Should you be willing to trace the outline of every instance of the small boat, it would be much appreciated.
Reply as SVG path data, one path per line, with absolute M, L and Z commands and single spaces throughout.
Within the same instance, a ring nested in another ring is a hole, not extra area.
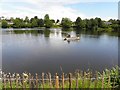
M 64 38 L 64 40 L 71 41 L 76 40 L 80 40 L 80 37 L 71 37 L 67 38 L 68 37 Z

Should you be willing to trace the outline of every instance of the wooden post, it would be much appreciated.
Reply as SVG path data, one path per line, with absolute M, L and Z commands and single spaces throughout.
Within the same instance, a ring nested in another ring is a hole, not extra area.
M 18 82 L 19 74 L 16 74 L 16 90 L 18 87 Z
M 59 75 L 58 77 L 57 72 L 55 78 L 56 76 L 55 80 L 55 84 L 57 90 L 59 87 Z
M 28 76 L 29 82 L 29 88 L 31 89 L 32 88 L 31 85 L 31 74 L 29 72 L 29 78 Z
M 38 89 L 38 74 L 36 72 L 36 89 Z
M 62 89 L 64 89 L 64 73 L 62 73 Z
M 3 89 L 6 90 L 6 74 L 3 73 Z
M 79 73 L 77 73 L 76 78 L 76 89 L 78 89 L 78 85 Z
M 42 73 L 42 87 L 44 90 L 44 73 Z
M 17 75 L 19 75 L 18 78 L 18 86 L 22 85 L 21 84 L 21 82 L 20 77 L 21 79 L 20 74 Z M 20 88 L 22 87 L 17 87 Z
M 91 72 L 89 72 L 88 75 L 88 88 L 90 88 L 91 76 Z
M 49 77 L 47 73 L 45 79 L 46 79 L 46 83 L 50 84 L 49 83 Z
M 35 88 L 34 77 L 35 76 L 31 76 L 31 80 L 32 78 L 31 83 L 31 88 L 34 89 Z
M 95 79 L 94 83 L 95 81 L 95 84 L 94 88 L 97 88 L 98 78 L 98 72 L 96 71 L 95 77 L 96 75 Z
M 108 72 L 108 89 L 109 89 L 111 85 L 110 82 L 110 72 Z
M 9 72 L 9 76 L 10 88 L 12 90 L 12 83 L 11 78 L 11 74 Z
M 73 88 L 72 87 L 72 75 L 73 74 L 69 73 L 69 89 Z
M 22 74 L 22 86 L 23 90 L 25 87 L 24 78 L 24 74 Z
M 86 72 L 84 72 L 82 80 L 82 88 L 86 88 L 84 86 L 84 81 L 86 77 Z
M 51 73 L 48 73 L 49 83 L 50 88 L 52 88 L 52 84 L 51 77 Z

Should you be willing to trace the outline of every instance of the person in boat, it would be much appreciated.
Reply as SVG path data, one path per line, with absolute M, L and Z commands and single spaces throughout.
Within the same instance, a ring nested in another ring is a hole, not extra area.
M 69 33 L 67 36 L 67 38 L 70 38 L 71 37 Z
M 66 39 L 71 37 L 69 33 L 66 37 L 65 39 L 64 37 L 64 40 L 68 40 Z

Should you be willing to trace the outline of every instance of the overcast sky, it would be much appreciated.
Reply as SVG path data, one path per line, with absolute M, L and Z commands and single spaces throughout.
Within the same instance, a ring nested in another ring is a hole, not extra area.
M 62 17 L 67 17 L 74 21 L 78 16 L 79 16 L 84 19 L 85 18 L 92 18 L 99 17 L 105 20 L 107 20 L 111 18 L 113 19 L 117 19 L 118 17 L 118 2 L 119 0 L 86 0 L 2 0 L 0 4 L 0 16 L 4 16 L 8 18 L 11 17 L 18 17 L 25 18 L 23 17 L 27 16 L 31 18 L 31 17 L 38 16 L 39 18 L 43 18 L 45 14 L 49 14 L 51 19 L 60 19 L 60 21 Z

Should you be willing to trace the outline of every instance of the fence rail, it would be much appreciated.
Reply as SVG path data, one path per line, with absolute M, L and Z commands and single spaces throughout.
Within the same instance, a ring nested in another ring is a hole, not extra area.
M 63 73 L 61 74 L 63 75 L 59 75 L 56 73 L 52 79 L 52 77 L 51 73 L 46 73 L 48 74 L 42 73 L 42 75 L 35 74 L 34 76 L 29 73 L 25 73 L 21 74 L 22 75 L 15 73 L 17 74 L 10 74 L 10 73 L 8 74 L 2 73 L 2 87 L 5 88 L 12 88 L 10 89 L 15 88 L 115 88 L 116 86 L 116 78 L 119 78 L 120 76 L 111 76 L 109 72 L 107 76 L 106 77 L 104 73 L 103 73 L 99 75 L 97 71 L 95 74 L 92 74 L 92 72 L 87 72 L 79 73 L 81 72 L 76 72 L 76 73 L 72 75 L 72 73 L 67 74 L 67 75 Z M 114 82 L 112 83 L 111 84 L 111 79 Z

